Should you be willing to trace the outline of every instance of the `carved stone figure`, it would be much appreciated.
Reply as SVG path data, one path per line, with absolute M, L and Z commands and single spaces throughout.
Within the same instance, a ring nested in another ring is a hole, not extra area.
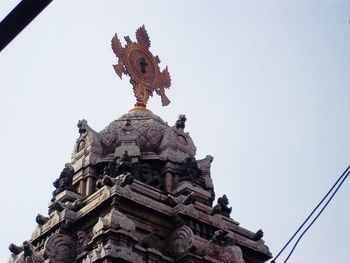
M 229 239 L 227 236 L 228 232 L 220 229 L 220 230 L 215 231 L 213 236 L 211 240 L 215 243 L 221 245 L 225 246 L 229 245 L 233 245 L 234 244 L 233 240 Z
M 96 183 L 96 187 L 98 188 L 102 188 L 101 187 L 106 184 L 104 184 L 103 179 L 106 177 L 111 177 L 113 178 L 117 176 L 116 172 L 116 168 L 117 164 L 116 165 L 116 160 L 114 157 L 113 161 L 109 162 L 103 169 L 103 173 L 99 175 L 99 177 Z
M 101 188 L 104 184 L 111 187 L 115 185 L 119 185 L 119 186 L 123 187 L 132 183 L 134 179 L 133 174 L 132 174 L 135 169 L 133 166 L 131 157 L 129 156 L 126 150 L 123 155 L 118 159 L 116 158 L 103 168 L 103 174 L 99 176 L 99 178 L 96 183 L 96 187 Z
M 141 163 L 139 175 L 141 181 L 145 183 L 160 189 L 163 185 L 163 181 L 158 171 L 154 170 L 151 165 L 147 163 L 143 163 L 142 165 Z
M 212 215 L 216 214 L 220 214 L 226 217 L 230 217 L 230 214 L 232 210 L 232 207 L 228 207 L 229 202 L 227 196 L 225 195 L 221 196 L 223 197 L 218 198 L 217 204 L 214 206 L 211 213 Z
M 111 187 L 115 185 L 120 185 L 118 186 L 124 187 L 127 185 L 133 184 L 132 183 L 134 179 L 130 172 L 124 172 L 124 173 L 120 175 L 115 178 L 106 175 L 103 177 L 102 182 L 103 184 Z
M 9 250 L 15 255 L 17 255 L 22 252 L 23 252 L 23 244 L 22 246 L 18 246 L 12 243 L 9 245 Z
M 81 150 L 85 148 L 86 143 L 87 129 L 87 121 L 84 119 L 80 120 L 79 119 L 77 126 L 78 127 L 80 136 L 79 137 L 76 144 L 77 146 L 76 151 L 77 153 L 81 151 Z
M 81 230 L 77 232 L 77 236 L 78 242 L 77 247 L 78 245 L 77 252 L 79 254 L 85 251 L 90 240 L 86 232 Z
M 68 202 L 62 203 L 64 202 L 57 201 L 51 206 L 49 210 L 49 214 L 50 214 L 54 211 L 62 212 L 65 208 L 66 209 L 73 211 L 77 211 L 83 207 L 84 205 L 82 201 L 78 199 L 73 202 Z
M 178 129 L 182 129 L 182 131 L 185 127 L 185 123 L 187 119 L 185 115 L 179 115 L 178 120 L 176 122 L 175 127 Z
M 50 218 L 48 217 L 46 217 L 40 214 L 38 214 L 36 218 L 36 222 L 40 225 L 43 225 L 48 222 Z
M 85 231 L 78 231 L 77 233 L 78 243 L 83 246 L 86 246 L 90 240 L 87 235 Z
M 198 183 L 200 179 L 200 175 L 201 173 L 195 158 L 193 157 L 187 157 L 183 165 L 182 174 L 179 180 L 180 181 L 190 181 L 193 183 L 197 182 Z
M 211 176 L 211 170 L 210 172 L 211 166 L 211 164 L 213 160 L 213 157 L 210 155 L 206 155 L 206 156 L 204 159 L 198 160 L 197 161 L 198 166 L 201 172 L 201 176 L 204 181 L 204 188 L 211 193 L 211 202 L 213 202 L 215 198 L 215 195 L 213 183 Z
M 24 241 L 22 247 L 12 244 L 9 246 L 9 250 L 13 253 L 12 258 L 11 260 L 10 258 L 10 262 L 19 263 L 42 263 L 44 262 L 44 258 L 34 250 L 34 248 L 28 241 Z
M 52 192 L 53 197 L 51 201 L 53 201 L 55 200 L 55 196 L 61 192 L 68 190 L 73 192 L 77 192 L 72 184 L 73 180 L 74 170 L 71 164 L 66 162 L 65 167 L 60 174 L 59 178 L 54 181 L 53 184 L 56 189 L 53 193 Z
M 262 239 L 264 235 L 264 231 L 263 233 L 262 229 L 260 229 L 254 234 L 253 239 L 254 241 L 258 241 Z
M 168 194 L 167 199 L 166 199 L 168 204 L 171 206 L 176 206 L 176 205 L 181 203 L 185 205 L 188 205 L 194 203 L 196 199 L 195 194 L 192 192 L 186 196 L 185 195 L 181 195 L 177 197 L 171 196 L 173 195 Z
M 117 160 L 117 164 L 116 168 L 118 172 L 122 173 L 126 171 L 130 171 L 132 168 L 132 158 L 129 156 L 128 151 L 125 151 L 123 155 Z
M 197 161 L 198 166 L 201 172 L 201 174 L 205 182 L 206 189 L 213 189 L 213 181 L 212 183 L 210 168 L 211 170 L 211 164 L 213 160 L 213 157 L 210 155 L 206 155 L 206 156 L 204 159 L 198 160 Z

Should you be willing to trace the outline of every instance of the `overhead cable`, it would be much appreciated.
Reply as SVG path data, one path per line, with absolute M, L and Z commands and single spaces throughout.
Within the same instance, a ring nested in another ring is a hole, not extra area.
M 300 231 L 313 215 L 325 200 L 331 193 L 333 190 L 338 184 L 342 179 L 345 176 L 344 180 L 342 181 L 338 187 L 335 192 L 339 189 L 340 186 L 344 181 L 347 177 L 350 172 L 350 165 L 349 165 L 327 193 L 322 199 L 308 216 L 297 230 L 284 246 L 279 252 L 275 258 L 271 261 L 271 263 L 275 263 L 277 259 L 286 248 Z M 329 200 L 327 202 L 325 206 L 327 206 L 329 202 L 334 195 L 336 193 L 333 193 L 333 194 Z M 323 207 L 321 211 L 323 211 L 325 207 Z M 310 227 L 309 225 L 308 229 Z M 317 217 L 319 216 L 318 214 Z
M 350 170 L 345 176 L 337 187 L 336 189 L 330 197 L 326 203 L 322 208 L 320 211 L 308 226 L 302 233 L 299 238 L 298 238 L 291 251 L 288 255 L 284 263 L 286 263 L 293 253 L 300 240 L 301 240 L 304 235 L 310 228 L 313 224 L 318 218 L 322 213 L 327 206 L 335 195 L 341 186 L 347 178 L 350 173 Z

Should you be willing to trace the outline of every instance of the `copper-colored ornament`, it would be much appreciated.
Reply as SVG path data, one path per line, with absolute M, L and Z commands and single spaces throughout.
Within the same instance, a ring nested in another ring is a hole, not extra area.
M 117 74 L 121 79 L 123 73 L 130 76 L 130 82 L 133 86 L 134 94 L 137 100 L 136 107 L 146 107 L 149 96 L 153 96 L 154 91 L 161 96 L 162 105 L 165 106 L 169 105 L 170 101 L 165 94 L 165 88 L 169 88 L 171 84 L 171 80 L 167 66 L 161 73 L 159 66 L 160 60 L 158 56 L 153 56 L 149 49 L 150 47 L 150 40 L 144 25 L 137 29 L 136 35 L 137 42 L 132 42 L 129 36 L 124 37 L 127 44 L 123 48 L 117 34 L 112 38 L 112 48 L 115 54 L 119 59 L 118 64 L 113 66 Z

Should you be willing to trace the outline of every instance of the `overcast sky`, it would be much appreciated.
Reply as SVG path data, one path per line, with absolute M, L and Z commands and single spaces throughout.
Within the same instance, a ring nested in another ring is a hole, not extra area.
M 37 213 L 47 214 L 47 206 L 53 190 L 52 182 L 57 178 L 65 163 L 69 161 L 78 132 L 76 122 L 84 117 L 97 132 L 133 107 L 134 99 L 128 77 L 120 80 L 111 66 L 118 61 L 110 47 L 110 40 L 115 33 L 135 39 L 134 31 L 144 23 L 151 39 L 151 51 L 160 56 L 162 68 L 168 65 L 173 87 L 166 93 L 173 103 L 162 109 L 159 97 L 155 96 L 149 101 L 149 108 L 173 126 L 179 114 L 187 114 L 186 128 L 197 146 L 197 159 L 204 158 L 207 153 L 213 155 L 212 174 L 217 196 L 227 195 L 233 210 L 230 217 L 240 222 L 242 227 L 255 231 L 262 228 L 265 234 L 264 238 L 274 256 L 349 164 L 350 134 L 350 28 L 349 23 L 350 9 L 348 1 L 330 0 L 190 1 L 124 1 L 56 0 L 12 42 L 0 55 L 0 199 L 0 258 L 4 263 L 10 254 L 6 247 L 12 242 L 19 244 L 30 237 L 36 226 L 35 217 Z M 290 262 L 304 263 L 349 262 L 350 182 L 346 181 L 329 206 L 301 242 Z M 0 19 L 4 17 L 19 1 L 1 0 L 0 5 Z

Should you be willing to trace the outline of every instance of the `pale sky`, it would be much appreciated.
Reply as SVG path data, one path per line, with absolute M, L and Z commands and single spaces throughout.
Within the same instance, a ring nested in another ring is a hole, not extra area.
M 349 164 L 350 134 L 350 27 L 349 23 L 350 9 L 348 1 L 332 0 L 188 1 L 126 1 L 58 0 L 49 5 L 0 55 L 0 162 L 1 172 L 0 207 L 2 214 L 0 221 L 0 258 L 4 263 L 9 257 L 8 245 L 12 242 L 19 244 L 30 237 L 36 226 L 35 219 L 37 213 L 47 214 L 47 206 L 54 188 L 52 184 L 70 158 L 78 132 L 76 122 L 85 117 L 91 127 L 99 131 L 133 107 L 134 99 L 128 77 L 120 80 L 111 66 L 117 62 L 109 43 L 115 33 L 135 39 L 134 31 L 144 23 L 151 39 L 151 51 L 162 59 L 161 67 L 168 65 L 172 80 L 172 88 L 166 92 L 172 103 L 162 109 L 159 96 L 152 97 L 148 108 L 173 125 L 179 114 L 187 114 L 186 128 L 197 147 L 197 160 L 208 154 L 213 155 L 212 173 L 217 197 L 226 194 L 233 209 L 231 217 L 253 232 L 262 228 L 265 234 L 264 239 L 274 256 L 281 248 Z M 350 182 L 346 181 L 329 206 L 303 239 L 289 262 L 308 263 L 349 262 Z M 19 1 L 1 0 L 0 5 L 1 20 Z M 284 253 L 277 262 L 283 262 Z

